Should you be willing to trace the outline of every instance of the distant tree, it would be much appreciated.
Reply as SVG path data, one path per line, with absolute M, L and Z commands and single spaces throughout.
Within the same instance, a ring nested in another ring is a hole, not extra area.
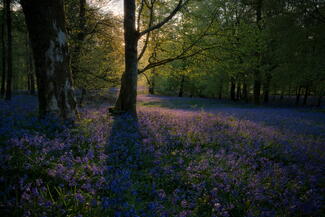
M 6 80 L 5 97 L 6 101 L 11 99 L 12 91 L 12 75 L 13 77 L 12 68 L 12 28 L 11 9 L 11 0 L 4 0 L 4 4 L 5 22 L 5 37 L 6 41 L 5 42 L 5 56 L 6 56 L 5 60 L 6 62 L 5 67 L 6 77 L 5 75 Z
M 1 81 L 1 85 L 0 96 L 3 97 L 4 97 L 5 93 L 6 77 L 6 53 L 5 32 L 5 11 L 3 8 L 2 13 L 2 17 L 1 15 L 2 20 L 1 27 L 1 47 L 2 53 L 1 51 L 2 59 L 2 66 Z
M 63 119 L 74 119 L 76 116 L 76 102 L 72 85 L 72 80 L 69 57 L 67 36 L 65 24 L 65 18 L 63 0 L 52 1 L 36 0 L 32 2 L 25 0 L 21 0 L 21 3 L 25 16 L 32 47 L 35 64 L 35 68 L 37 79 L 39 106 L 39 111 L 40 117 L 50 114 L 54 115 Z

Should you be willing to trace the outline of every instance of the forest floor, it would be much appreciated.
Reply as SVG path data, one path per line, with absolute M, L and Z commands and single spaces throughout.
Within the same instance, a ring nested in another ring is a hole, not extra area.
M 223 101 L 195 98 L 162 97 L 141 95 L 138 99 L 138 120 L 126 115 L 111 117 L 108 112 L 107 97 L 94 99 L 95 103 L 90 103 L 80 110 L 81 118 L 75 126 L 68 126 L 51 119 L 41 120 L 36 119 L 36 98 L 29 96 L 16 96 L 10 104 L 0 100 L 0 212 L 7 216 L 256 216 L 322 216 L 325 212 L 324 200 L 325 190 L 325 114 L 308 109 L 279 108 L 230 103 Z

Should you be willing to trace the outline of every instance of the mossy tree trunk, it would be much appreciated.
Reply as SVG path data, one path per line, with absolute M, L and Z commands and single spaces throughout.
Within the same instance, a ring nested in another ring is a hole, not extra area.
M 137 49 L 139 37 L 139 34 L 136 29 L 136 18 L 135 14 L 136 8 L 136 4 L 135 0 L 124 1 L 124 27 L 125 49 L 125 71 L 123 74 L 121 82 L 121 87 L 117 103 L 116 104 L 115 109 L 120 111 L 127 112 L 132 113 L 130 114 L 136 115 L 136 107 L 137 87 L 138 65 L 138 60 Z
M 31 2 L 27 0 L 21 0 L 21 4 L 23 8 L 31 42 L 35 64 L 35 68 L 37 80 L 39 104 L 39 113 L 40 117 L 50 114 L 63 119 L 74 119 L 76 115 L 76 102 L 72 85 L 72 81 L 68 49 L 67 32 L 66 34 L 63 0 L 50 1 L 38 0 Z

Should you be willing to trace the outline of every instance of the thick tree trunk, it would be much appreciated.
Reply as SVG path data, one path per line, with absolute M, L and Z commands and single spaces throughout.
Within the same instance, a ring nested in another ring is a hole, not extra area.
M 235 95 L 236 87 L 236 83 L 234 78 L 232 77 L 231 76 L 230 91 L 230 99 L 233 101 L 237 100 L 235 99 L 236 93 Z
M 35 77 L 34 66 L 34 62 L 33 57 L 31 49 L 28 55 L 29 57 L 29 69 L 30 85 L 30 93 L 31 95 L 35 95 L 36 91 L 35 84 Z
M 183 97 L 184 93 L 184 87 L 185 79 L 185 75 L 182 75 L 180 85 L 179 94 L 178 92 L 178 97 Z
M 5 18 L 6 24 L 6 36 L 7 42 L 5 48 L 6 46 L 6 85 L 5 98 L 6 100 L 10 100 L 11 99 L 12 91 L 12 29 L 11 10 L 11 0 L 4 0 L 5 15 L 6 19 Z
M 1 97 L 4 97 L 5 93 L 6 77 L 6 53 L 5 36 L 5 14 L 3 11 L 3 16 L 1 28 L 1 38 L 2 56 L 2 71 L 1 75 L 2 77 L 1 84 L 1 88 L 0 93 Z
M 303 103 L 303 105 L 307 105 L 307 101 L 309 93 L 309 88 L 310 87 L 306 86 L 305 91 Z
M 40 117 L 50 114 L 63 119 L 74 119 L 76 116 L 76 102 L 72 85 L 72 81 L 69 57 L 68 52 L 68 46 L 64 13 L 63 0 L 50 1 L 38 0 L 34 0 L 32 3 L 27 0 L 21 0 L 21 4 L 24 12 L 31 42 L 35 64 L 35 68 L 37 79 L 39 106 L 39 111 Z
M 36 91 L 34 90 L 36 89 L 35 86 L 35 81 L 34 68 L 33 57 L 31 52 L 29 49 L 28 58 L 27 56 L 28 60 L 28 85 L 29 89 L 28 87 L 29 92 L 31 95 L 35 95 Z
M 137 53 L 137 49 L 139 34 L 136 30 L 136 18 L 135 14 L 136 8 L 135 0 L 130 0 L 128 1 L 124 1 L 124 26 L 125 48 L 125 71 L 122 76 L 121 85 L 119 96 L 115 106 L 115 109 L 122 112 L 128 112 L 136 116 L 136 106 L 137 88 L 138 66 Z
M 34 69 L 33 56 L 31 48 L 31 46 L 28 33 L 26 35 L 26 47 L 27 53 L 26 57 L 27 67 L 28 89 L 28 90 L 31 95 L 35 95 L 35 82 Z

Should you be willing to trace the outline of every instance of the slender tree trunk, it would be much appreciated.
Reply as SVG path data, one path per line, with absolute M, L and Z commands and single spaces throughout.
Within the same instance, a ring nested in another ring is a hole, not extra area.
M 25 62 L 26 60 L 26 67 L 27 83 L 27 89 L 28 93 L 30 93 L 31 87 L 30 69 L 29 54 L 30 50 L 29 52 L 29 40 L 28 33 L 26 33 L 25 43 L 26 53 L 25 58 L 26 56 Z
M 241 84 L 239 81 L 237 84 L 237 88 L 236 93 L 237 91 L 236 96 L 237 100 L 240 100 L 241 98 Z
M 253 89 L 254 95 L 254 103 L 256 104 L 260 104 L 260 100 L 261 84 L 261 71 L 260 67 L 261 63 L 258 65 L 254 72 L 254 91 Z M 262 27 L 261 23 L 262 17 L 262 8 L 263 0 L 257 0 L 256 9 L 256 23 L 258 28 L 260 32 L 262 31 Z M 256 53 L 256 57 L 259 59 L 259 62 L 261 61 L 262 55 L 261 53 L 257 51 Z
M 220 101 L 222 99 L 223 91 L 223 80 L 220 81 L 219 92 L 218 97 Z
M 303 103 L 303 105 L 307 105 L 307 101 L 309 93 L 309 88 L 310 87 L 306 86 L 305 91 Z
M 301 92 L 301 86 L 299 86 L 298 90 L 297 88 L 296 102 L 296 103 L 294 104 L 299 105 L 300 98 Z
M 284 97 L 285 88 L 282 88 L 281 91 L 280 99 L 281 101 L 285 98 Z
M 6 52 L 5 35 L 5 14 L 3 10 L 3 16 L 1 28 L 1 38 L 2 56 L 2 74 L 1 72 L 2 77 L 1 84 L 1 88 L 0 93 L 1 97 L 4 97 L 5 93 L 6 77 Z
M 38 0 L 34 0 L 32 3 L 28 0 L 21 0 L 21 4 L 24 12 L 31 42 L 35 64 L 35 68 L 37 79 L 39 106 L 39 111 L 40 117 L 50 114 L 63 119 L 74 119 L 76 116 L 76 102 L 72 85 L 72 80 L 68 50 L 68 44 L 66 31 L 63 0 L 50 1 Z
M 27 67 L 28 83 L 28 90 L 31 95 L 35 95 L 35 83 L 34 66 L 33 54 L 32 52 L 31 45 L 28 33 L 27 34 L 26 40 L 27 60 L 26 58 L 27 63 Z
M 137 88 L 138 66 L 137 53 L 137 49 L 139 34 L 136 30 L 136 18 L 135 14 L 136 8 L 135 0 L 130 0 L 128 1 L 124 1 L 124 26 L 125 48 L 125 71 L 122 76 L 121 85 L 119 96 L 115 108 L 116 110 L 124 112 L 128 112 L 136 116 L 136 106 Z
M 235 96 L 236 96 L 235 92 L 236 88 L 236 83 L 234 78 L 232 77 L 231 77 L 230 92 L 230 96 L 232 101 L 235 101 L 236 100 Z
M 79 0 L 79 24 L 78 28 L 77 41 L 74 46 L 71 54 L 71 61 L 73 78 L 76 79 L 78 75 L 79 71 L 80 58 L 81 54 L 82 46 L 86 37 L 86 19 L 87 21 L 86 14 L 86 4 L 87 6 L 86 0 Z
M 184 87 L 185 79 L 185 75 L 182 75 L 180 85 L 179 94 L 178 92 L 178 97 L 183 97 L 184 93 Z
M 12 29 L 11 10 L 11 0 L 4 0 L 5 13 L 6 19 L 6 36 L 7 40 L 6 47 L 6 85 L 5 98 L 6 100 L 10 100 L 12 95 Z
M 248 89 L 247 85 L 246 80 L 244 80 L 243 85 L 242 93 L 242 97 L 247 103 L 248 99 Z
M 153 72 L 153 74 L 151 78 L 151 83 L 149 85 L 149 94 L 154 95 L 155 93 L 155 77 L 154 72 L 155 74 L 155 70 L 154 68 L 152 74 Z
M 254 74 L 255 75 L 254 86 L 254 92 L 253 90 L 254 98 L 254 103 L 256 104 L 260 104 L 261 84 L 260 75 L 260 71 L 258 70 L 256 70 Z
M 321 107 L 322 101 L 322 97 L 323 97 L 321 93 L 320 94 L 317 101 L 317 107 Z
M 271 80 L 272 78 L 270 74 L 267 74 L 266 77 L 264 85 L 264 91 L 263 89 L 264 99 L 264 103 L 268 103 L 269 101 L 270 90 L 270 86 Z

